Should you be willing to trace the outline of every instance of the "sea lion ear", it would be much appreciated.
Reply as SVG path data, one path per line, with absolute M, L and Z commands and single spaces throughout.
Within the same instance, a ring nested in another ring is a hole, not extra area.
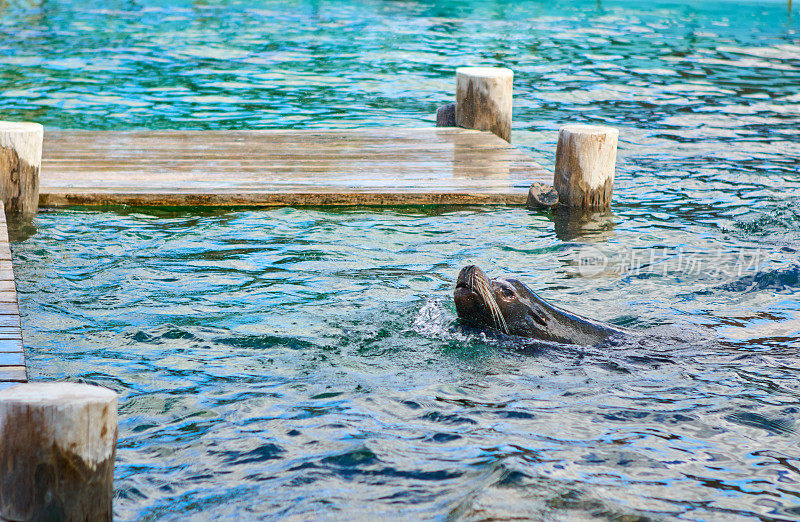
M 526 285 L 519 280 L 513 279 L 515 280 L 511 280 L 518 292 L 523 295 L 537 295 Z
M 515 290 L 517 293 L 524 296 L 524 291 L 529 291 L 526 286 L 516 279 L 509 279 L 505 281 L 510 284 Z

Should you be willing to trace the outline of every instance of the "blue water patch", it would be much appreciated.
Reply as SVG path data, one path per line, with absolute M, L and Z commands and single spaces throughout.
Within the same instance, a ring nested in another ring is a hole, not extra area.
M 800 341 L 796 303 L 767 285 L 706 292 L 724 276 L 688 273 L 676 281 L 672 272 L 624 279 L 612 269 L 582 277 L 578 258 L 595 233 L 573 238 L 570 248 L 548 248 L 559 240 L 548 217 L 522 209 L 356 209 L 288 209 L 204 212 L 133 209 L 42 211 L 32 224 L 12 222 L 13 249 L 31 378 L 68 379 L 110 386 L 121 394 L 115 511 L 119 519 L 238 517 L 337 517 L 344 513 L 368 512 L 377 517 L 445 518 L 447 514 L 568 518 L 572 516 L 704 518 L 739 513 L 764 516 L 764 502 L 787 509 L 795 505 Z M 518 276 L 549 301 L 603 320 L 625 324 L 645 335 L 599 347 L 524 343 L 459 325 L 451 298 L 457 271 L 468 262 L 487 267 L 489 274 Z M 642 244 L 635 210 L 618 209 L 611 240 L 629 249 Z M 672 228 L 661 230 L 662 241 L 704 250 L 718 244 L 725 232 L 697 234 Z M 770 262 L 785 262 L 779 253 Z

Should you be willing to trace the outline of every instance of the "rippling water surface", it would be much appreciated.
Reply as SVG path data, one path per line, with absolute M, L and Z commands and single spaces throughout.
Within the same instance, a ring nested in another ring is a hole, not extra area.
M 50 128 L 283 128 L 432 125 L 434 108 L 452 98 L 454 65 L 503 64 L 516 70 L 514 143 L 550 165 L 558 126 L 570 122 L 613 124 L 622 130 L 613 213 L 577 220 L 512 208 L 302 209 L 191 211 L 124 209 L 43 211 L 32 224 L 12 223 L 13 249 L 31 377 L 79 380 L 110 386 L 122 395 L 115 508 L 119 520 L 296 518 L 488 519 L 492 518 L 654 520 L 792 520 L 800 518 L 800 173 L 800 13 L 783 2 L 402 2 L 0 2 L 0 119 L 38 120 Z M 463 329 L 457 324 L 450 295 L 458 269 L 474 261 L 494 275 L 515 275 L 555 304 L 659 337 L 615 347 L 526 346 Z

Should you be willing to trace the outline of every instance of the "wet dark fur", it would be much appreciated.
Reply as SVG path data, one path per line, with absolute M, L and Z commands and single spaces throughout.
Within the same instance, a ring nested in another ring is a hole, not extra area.
M 496 329 L 509 335 L 548 341 L 585 345 L 595 345 L 616 337 L 630 334 L 625 329 L 578 315 L 549 304 L 516 279 L 504 279 L 498 278 L 490 280 L 479 267 L 471 265 L 462 269 L 459 274 L 454 293 L 455 304 L 459 319 L 473 326 Z

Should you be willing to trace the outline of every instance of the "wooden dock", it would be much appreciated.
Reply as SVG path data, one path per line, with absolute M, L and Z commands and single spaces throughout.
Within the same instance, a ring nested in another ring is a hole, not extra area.
M 489 132 L 456 128 L 373 128 L 348 130 L 162 131 L 46 131 L 44 140 L 40 177 L 39 205 L 49 207 L 76 205 L 240 206 L 263 207 L 274 206 L 484 204 L 523 205 L 532 182 L 550 183 L 553 175 L 513 146 Z M 0 208 L 0 390 L 27 379 L 18 304 L 4 211 Z
M 524 204 L 531 182 L 552 183 L 552 174 L 510 144 L 489 132 L 454 128 L 371 128 L 348 130 L 161 131 L 45 131 L 40 179 L 39 206 L 52 207 L 75 205 L 260 206 L 343 205 Z
M 21 382 L 27 382 L 27 372 L 24 354 L 17 296 L 4 208 L 0 201 L 0 390 Z

